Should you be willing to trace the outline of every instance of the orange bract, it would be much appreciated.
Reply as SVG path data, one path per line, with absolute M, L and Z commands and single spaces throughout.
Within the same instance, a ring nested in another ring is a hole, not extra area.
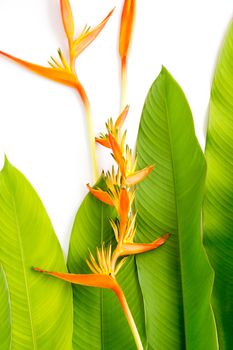
M 51 275 L 55 277 L 71 283 L 76 284 L 87 286 L 103 288 L 114 289 L 115 287 L 115 282 L 113 278 L 104 274 L 75 274 L 65 273 L 55 272 L 51 272 L 38 268 L 34 268 L 35 271 Z
M 155 165 L 154 165 L 147 167 L 141 170 L 137 171 L 133 173 L 128 176 L 127 176 L 126 180 L 126 184 L 130 186 L 135 185 L 141 181 L 144 180 L 147 175 L 153 170 Z
M 116 121 L 115 125 L 115 129 L 120 129 L 122 127 L 127 116 L 129 111 L 129 105 L 127 105 L 121 113 Z
M 20 65 L 37 74 L 41 76 L 45 77 L 49 79 L 72 87 L 76 87 L 77 85 L 77 79 L 75 75 L 72 72 L 61 67 L 60 68 L 56 67 L 51 68 L 45 67 L 25 61 L 2 51 L 0 51 L 0 55 L 2 55 L 12 60 Z
M 123 177 L 124 176 L 125 178 L 125 161 L 123 157 L 121 149 L 117 141 L 113 135 L 111 134 L 109 134 L 109 140 L 111 147 L 111 148 L 113 152 L 114 158 L 118 164 L 120 168 Z
M 167 234 L 165 234 L 161 237 L 160 237 L 151 243 L 123 243 L 122 246 L 122 252 L 121 254 L 122 256 L 127 255 L 134 255 L 144 253 L 155 249 L 159 247 L 164 244 L 169 237 L 171 235 Z
M 91 30 L 90 27 L 85 27 L 81 33 L 73 43 L 71 49 L 71 53 L 72 57 L 77 58 L 83 50 L 85 50 L 94 40 L 99 34 L 102 30 L 111 16 L 114 10 L 114 9 L 110 11 L 110 12 L 106 17 L 101 23 Z
M 74 25 L 73 16 L 69 0 L 60 0 L 60 5 L 62 17 L 63 24 L 69 43 L 71 43 L 72 42 L 74 34 Z
M 121 20 L 120 32 L 119 45 L 119 53 L 122 60 L 126 58 L 127 56 L 130 45 L 132 38 L 133 29 L 135 16 L 136 8 L 136 1 L 134 0 L 125 0 L 124 3 Z
M 97 143 L 98 143 L 107 148 L 111 148 L 110 141 L 109 143 L 109 139 L 108 137 L 106 138 L 98 138 L 96 137 L 95 139 Z
M 100 189 L 94 189 L 88 184 L 87 186 L 92 195 L 104 203 L 110 205 L 110 206 L 114 206 L 114 205 L 113 201 L 110 195 L 106 192 Z

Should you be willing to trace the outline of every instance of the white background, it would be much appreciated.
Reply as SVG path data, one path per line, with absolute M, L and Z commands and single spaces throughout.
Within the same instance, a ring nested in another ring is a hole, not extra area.
M 23 172 L 38 192 L 48 212 L 64 250 L 66 253 L 73 220 L 78 207 L 87 190 L 85 184 L 92 179 L 83 109 L 77 94 L 71 89 L 37 76 L 0 57 L 0 168 L 3 164 L 3 157 L 5 152 L 10 161 Z M 131 107 L 127 124 L 129 145 L 134 146 L 143 103 L 149 88 L 164 64 L 183 88 L 193 112 L 196 130 L 200 143 L 204 147 L 206 117 L 212 76 L 218 53 L 225 32 L 233 13 L 233 4 L 231 0 L 138 0 L 136 25 L 129 63 L 129 80 L 128 101 Z M 87 91 L 92 107 L 96 134 L 104 130 L 104 123 L 109 116 L 117 117 L 120 103 L 119 74 L 119 62 L 117 52 L 117 42 L 122 0 L 71 0 L 78 32 L 86 23 L 93 26 L 103 19 L 110 9 L 116 5 L 115 13 L 99 37 L 78 59 L 77 66 L 79 76 Z M 34 63 L 45 65 L 50 55 L 55 55 L 58 47 L 67 52 L 66 38 L 63 31 L 58 0 L 0 0 L 0 49 Z M 98 148 L 99 168 L 107 168 L 110 163 L 106 161 L 109 155 Z

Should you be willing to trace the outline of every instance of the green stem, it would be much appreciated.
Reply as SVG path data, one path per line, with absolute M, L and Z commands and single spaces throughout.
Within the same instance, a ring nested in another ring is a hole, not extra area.
M 120 303 L 125 315 L 131 330 L 138 350 L 143 350 L 143 346 L 137 328 L 130 310 L 126 299 L 122 290 L 116 281 L 117 287 L 113 289 L 116 294 Z

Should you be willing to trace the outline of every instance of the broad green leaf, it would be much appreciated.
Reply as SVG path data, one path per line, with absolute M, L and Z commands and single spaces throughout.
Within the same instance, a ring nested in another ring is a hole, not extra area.
M 25 350 L 72 349 L 72 293 L 70 284 L 39 274 L 32 270 L 32 265 L 46 269 L 58 271 L 66 271 L 63 254 L 47 214 L 37 194 L 23 175 L 6 160 L 4 167 L 0 174 L 0 260 L 5 271 L 10 293 L 12 317 L 12 350 Z
M 204 203 L 204 243 L 211 263 L 215 271 L 215 280 L 212 299 L 213 308 L 215 315 L 219 338 L 220 349 L 229 350 L 233 350 L 233 20 L 229 28 L 217 65 L 212 87 L 209 111 L 209 119 L 206 150 L 206 156 L 208 169 L 207 176 L 206 193 Z
M 10 302 L 9 291 L 6 278 L 5 273 L 1 264 L 0 265 L 0 346 L 1 350 L 9 350 L 11 347 L 11 317 Z
M 85 350 L 89 349 L 98 350 L 103 350 L 136 349 L 133 338 L 124 314 L 121 308 L 117 298 L 113 292 L 109 290 L 73 285 L 74 309 L 74 327 L 73 346 L 74 350 Z M 95 198 L 89 193 L 85 198 L 76 216 L 72 232 L 69 250 L 68 261 L 68 267 L 70 272 L 75 273 L 91 273 L 86 263 L 85 259 L 89 258 L 89 249 L 95 255 L 96 247 L 100 247 L 102 242 L 108 243 L 114 239 L 109 222 L 109 217 L 114 216 L 113 210 Z M 143 341 L 145 344 L 144 313 L 142 296 L 138 282 L 134 259 L 129 259 L 122 268 L 119 274 L 118 281 L 123 289 L 130 308 Z
M 151 164 L 156 164 L 155 169 L 138 187 L 136 194 L 136 206 L 138 210 L 138 241 L 149 242 L 165 232 L 171 233 L 171 236 L 164 246 L 149 253 L 137 256 L 137 263 L 140 283 L 145 303 L 146 320 L 149 348 L 155 350 L 213 350 L 217 348 L 215 326 L 210 303 L 210 298 L 213 281 L 213 273 L 208 263 L 201 241 L 201 208 L 206 168 L 204 157 L 195 135 L 191 111 L 182 90 L 164 67 L 159 76 L 153 84 L 150 90 L 145 103 L 140 124 L 137 142 L 138 167 L 142 168 Z

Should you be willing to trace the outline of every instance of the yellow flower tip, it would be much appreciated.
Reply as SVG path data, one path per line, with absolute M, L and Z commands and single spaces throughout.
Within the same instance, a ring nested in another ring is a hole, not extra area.
M 126 65 L 126 60 L 132 39 L 133 30 L 136 11 L 136 0 L 125 0 L 124 3 L 122 12 L 120 29 L 119 46 L 119 53 L 122 60 Z
M 123 125 L 128 114 L 129 110 L 129 105 L 126 105 L 126 106 L 122 112 L 119 116 L 115 124 L 115 129 L 120 129 Z
M 81 33 L 77 38 L 77 39 L 73 41 L 71 49 L 71 56 L 75 59 L 92 43 L 102 30 L 108 21 L 115 9 L 116 8 L 113 8 L 101 23 L 91 30 L 90 27 L 86 28 L 85 26 L 84 30 Z
M 70 44 L 73 40 L 74 32 L 74 23 L 72 11 L 69 1 L 70 0 L 60 0 L 60 5 L 62 17 L 63 25 L 69 42 Z
M 96 189 L 92 188 L 88 183 L 87 186 L 87 187 L 91 194 L 96 198 L 106 204 L 112 206 L 114 206 L 114 203 L 110 195 L 106 192 L 100 189 Z

